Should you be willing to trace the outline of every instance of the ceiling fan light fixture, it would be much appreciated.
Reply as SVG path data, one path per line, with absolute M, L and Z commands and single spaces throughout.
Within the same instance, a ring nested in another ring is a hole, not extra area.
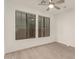
M 54 5 L 53 4 L 49 4 L 48 8 L 49 7 L 50 8 L 54 8 Z

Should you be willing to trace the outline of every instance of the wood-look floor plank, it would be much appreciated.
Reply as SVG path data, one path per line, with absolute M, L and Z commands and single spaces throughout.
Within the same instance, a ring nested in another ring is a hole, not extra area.
M 12 53 L 8 53 L 10 54 L 5 55 L 5 59 L 75 59 L 75 49 L 71 47 L 68 47 L 62 44 L 56 42 L 51 44 L 41 46 L 28 49 L 25 49 L 25 50 Z

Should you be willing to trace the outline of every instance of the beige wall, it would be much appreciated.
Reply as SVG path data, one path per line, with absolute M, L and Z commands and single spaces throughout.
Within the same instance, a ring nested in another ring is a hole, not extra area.
M 72 10 L 65 12 L 64 12 L 58 15 L 55 15 L 55 20 L 53 16 L 53 14 L 51 17 L 50 13 L 46 12 L 42 12 L 39 10 L 32 8 L 32 7 L 30 9 L 31 4 L 29 7 L 28 1 L 27 3 L 26 0 L 5 0 L 5 53 L 7 53 L 22 49 L 29 48 L 31 47 L 40 45 L 56 41 L 63 43 L 67 45 L 75 46 L 74 45 L 74 33 L 75 35 L 74 30 L 74 20 L 75 22 L 74 17 L 74 11 L 73 10 L 71 11 Z M 15 10 L 19 10 L 27 12 L 36 14 L 36 16 L 41 15 L 46 16 L 51 18 L 50 23 L 50 37 L 39 38 L 37 37 L 38 33 L 38 30 L 37 32 L 38 28 L 38 17 L 36 17 L 36 23 L 37 21 L 36 26 L 36 38 L 34 39 L 29 39 L 19 40 L 15 40 Z
M 49 43 L 54 41 L 55 39 L 55 30 L 54 26 L 55 28 L 54 22 L 55 24 L 55 19 L 54 21 L 53 16 L 51 17 L 50 16 L 49 14 L 44 12 L 40 12 L 40 10 L 32 9 L 34 8 L 29 8 L 28 4 L 26 3 L 29 3 L 25 1 L 27 0 L 5 0 L 5 53 L 13 52 L 14 51 L 27 48 L 40 45 L 43 44 Z M 46 16 L 50 17 L 51 19 L 50 22 L 51 29 L 50 30 L 50 37 L 44 37 L 46 38 L 41 37 L 43 38 L 38 38 L 37 36 L 38 34 L 38 30 L 37 32 L 38 28 L 37 25 L 38 27 L 38 16 L 36 19 L 37 24 L 36 22 L 37 26 L 36 27 L 36 38 L 34 39 L 29 39 L 19 40 L 15 40 L 15 10 L 19 10 L 27 12 L 36 14 L 37 16 L 40 15 Z
M 65 44 L 69 46 L 75 46 L 75 14 L 73 9 L 70 10 L 69 10 L 66 12 L 60 13 L 62 14 L 55 15 L 56 25 L 56 34 L 57 36 L 56 37 L 57 41 Z

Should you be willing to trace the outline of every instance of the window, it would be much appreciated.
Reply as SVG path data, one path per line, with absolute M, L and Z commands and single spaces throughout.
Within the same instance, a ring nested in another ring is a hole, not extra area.
M 35 38 L 35 34 L 36 20 L 36 15 L 32 14 L 19 11 L 15 11 L 15 19 L 16 23 L 15 21 L 16 25 L 16 40 L 24 39 L 31 38 Z
M 39 16 L 38 19 L 38 37 L 45 37 L 50 36 L 50 18 L 48 17 Z

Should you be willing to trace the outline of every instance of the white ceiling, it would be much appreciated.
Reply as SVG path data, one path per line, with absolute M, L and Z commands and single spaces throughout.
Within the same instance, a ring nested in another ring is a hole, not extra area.
M 65 3 L 64 3 L 58 6 L 62 7 L 60 8 L 62 9 L 58 10 L 54 8 L 49 11 L 47 11 L 45 10 L 49 7 L 46 5 L 47 6 L 43 6 L 37 5 L 42 1 L 40 0 L 15 0 L 17 3 L 19 1 L 20 4 L 24 4 L 24 5 L 29 7 L 30 8 L 38 10 L 42 12 L 46 12 L 54 14 L 57 14 L 71 9 L 74 9 L 75 5 L 75 0 L 65 0 Z M 62 8 L 65 6 L 66 6 L 66 8 Z

